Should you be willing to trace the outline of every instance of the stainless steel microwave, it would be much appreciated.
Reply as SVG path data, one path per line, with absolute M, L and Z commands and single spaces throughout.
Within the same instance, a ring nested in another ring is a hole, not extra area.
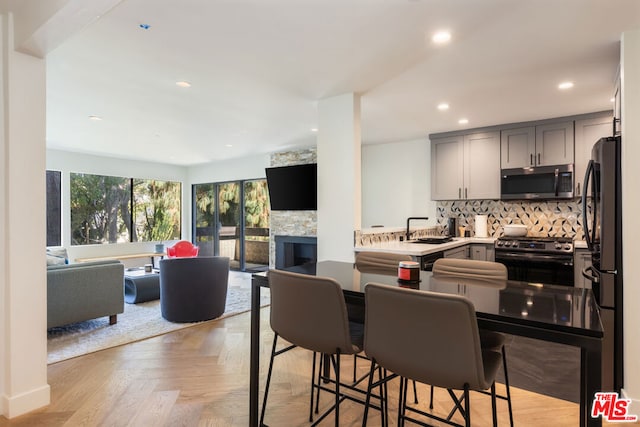
M 574 176 L 573 163 L 564 165 L 533 167 L 506 169 L 501 169 L 501 199 L 566 199 L 574 197 Z

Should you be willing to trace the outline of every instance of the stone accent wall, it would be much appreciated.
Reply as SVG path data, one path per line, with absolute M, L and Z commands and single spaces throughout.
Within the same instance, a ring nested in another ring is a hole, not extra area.
M 310 148 L 294 151 L 280 152 L 271 154 L 270 163 L 271 167 L 289 166 L 301 164 L 317 163 L 317 151 L 316 147 L 308 147 Z
M 441 201 L 437 203 L 437 222 L 439 227 L 446 228 L 449 217 L 453 216 L 458 218 L 459 226 L 466 226 L 471 232 L 471 236 L 474 236 L 474 222 L 476 214 L 488 214 L 488 236 L 499 237 L 503 235 L 502 226 L 508 224 L 523 224 L 529 227 L 529 236 L 571 237 L 582 241 L 584 237 L 582 223 L 582 206 L 579 199 L 562 201 L 537 201 L 533 202 L 525 201 L 480 200 L 466 201 Z
M 317 211 L 271 211 L 270 216 L 269 268 L 275 268 L 275 235 L 302 236 L 311 236 L 315 237 L 317 234 Z M 302 164 L 317 163 L 317 152 L 316 147 L 308 147 L 310 148 L 300 150 L 275 153 L 271 155 L 270 163 L 271 167 L 288 166 Z

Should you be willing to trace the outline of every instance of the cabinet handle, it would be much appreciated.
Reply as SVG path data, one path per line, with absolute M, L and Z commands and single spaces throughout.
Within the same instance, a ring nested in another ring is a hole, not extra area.
M 462 189 L 460 188 L 459 188 L 459 199 L 463 198 L 462 197 L 462 192 L 461 194 Z
M 533 154 L 532 152 L 530 155 L 530 165 L 532 166 L 534 165 Z
M 537 163 L 538 167 L 541 163 L 541 155 L 539 152 L 537 155 L 538 159 Z
M 467 189 L 466 187 L 464 191 L 465 197 L 466 200 L 468 198 L 467 193 Z
M 579 181 L 577 184 L 577 189 L 576 194 L 577 192 L 576 196 L 581 196 L 581 186 Z

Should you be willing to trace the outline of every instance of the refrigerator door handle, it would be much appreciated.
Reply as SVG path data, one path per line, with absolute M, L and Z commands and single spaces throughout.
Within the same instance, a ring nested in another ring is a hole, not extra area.
M 591 177 L 594 176 L 594 161 L 590 160 L 587 166 L 584 181 L 584 185 L 582 197 L 583 224 L 585 240 L 588 248 L 591 252 L 594 249 L 592 240 L 590 234 L 588 219 L 587 201 L 589 184 L 594 188 L 594 183 L 591 182 Z

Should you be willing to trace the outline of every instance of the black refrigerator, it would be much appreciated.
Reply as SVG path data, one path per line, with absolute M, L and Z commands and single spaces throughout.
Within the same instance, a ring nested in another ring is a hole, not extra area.
M 592 266 L 585 269 L 582 274 L 592 281 L 592 288 L 600 309 L 600 313 L 604 330 L 603 348 L 602 391 L 619 391 L 623 386 L 623 321 L 622 236 L 621 171 L 621 137 L 601 138 L 592 148 L 592 157 L 588 165 L 584 183 L 585 188 L 582 199 L 583 211 L 583 222 L 585 239 L 592 256 Z

